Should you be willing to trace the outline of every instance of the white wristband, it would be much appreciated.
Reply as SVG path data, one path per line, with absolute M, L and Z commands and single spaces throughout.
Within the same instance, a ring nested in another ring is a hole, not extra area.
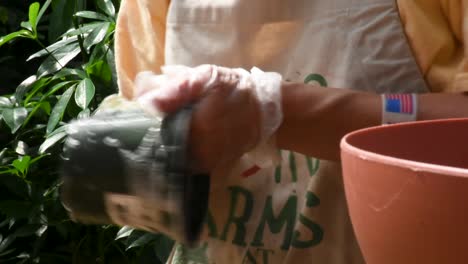
M 418 103 L 416 94 L 382 94 L 382 124 L 392 124 L 406 122 L 417 121 L 417 109 Z

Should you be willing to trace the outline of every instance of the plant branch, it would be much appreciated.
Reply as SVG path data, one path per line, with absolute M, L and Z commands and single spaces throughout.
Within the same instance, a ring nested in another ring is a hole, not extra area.
M 83 63 L 86 63 L 87 60 L 88 62 L 89 56 L 84 46 L 84 40 L 81 33 L 77 35 L 79 45 L 83 58 Z M 80 29 L 81 26 L 79 24 L 76 17 L 73 17 L 73 22 L 75 29 Z
M 49 51 L 45 45 L 37 38 L 35 38 L 35 40 L 49 55 L 50 56 L 63 68 L 63 64 L 62 66 L 61 64 L 53 54 L 53 53 Z

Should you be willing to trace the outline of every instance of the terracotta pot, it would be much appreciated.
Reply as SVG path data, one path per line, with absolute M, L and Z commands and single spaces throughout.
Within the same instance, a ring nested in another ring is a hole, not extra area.
M 341 142 L 341 150 L 345 189 L 352 223 L 363 254 L 368 264 L 435 263 L 439 264 L 468 263 L 468 119 L 449 119 L 443 120 L 407 123 L 363 129 L 346 135 Z

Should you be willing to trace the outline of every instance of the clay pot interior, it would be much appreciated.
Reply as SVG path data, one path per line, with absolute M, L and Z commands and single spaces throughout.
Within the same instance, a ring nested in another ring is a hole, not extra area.
M 468 263 L 468 119 L 447 119 L 374 127 L 352 132 L 344 137 L 341 142 L 341 152 L 343 175 L 346 197 L 352 223 L 359 244 L 367 264 L 422 263 Z
M 362 150 L 389 157 L 418 162 L 438 165 L 455 167 L 468 169 L 468 120 L 457 120 L 443 120 L 427 122 L 417 122 L 410 124 L 404 124 L 382 127 L 373 128 L 350 134 L 345 140 L 348 144 Z

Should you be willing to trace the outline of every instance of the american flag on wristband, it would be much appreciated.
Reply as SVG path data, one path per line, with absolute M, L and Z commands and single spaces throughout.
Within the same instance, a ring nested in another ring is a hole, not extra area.
M 387 94 L 385 95 L 386 99 L 386 103 L 385 108 L 386 112 L 394 113 L 398 113 L 413 114 L 414 110 L 413 101 L 413 96 L 410 94 Z

